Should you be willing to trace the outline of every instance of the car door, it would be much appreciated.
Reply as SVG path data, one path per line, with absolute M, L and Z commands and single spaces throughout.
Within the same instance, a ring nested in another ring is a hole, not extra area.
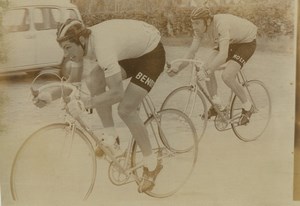
M 63 51 L 60 47 L 56 40 L 56 33 L 57 25 L 60 21 L 61 17 L 61 10 L 57 8 L 51 7 L 39 7 L 34 9 L 33 14 L 33 19 L 34 27 L 36 31 L 36 47 L 37 51 L 36 56 L 36 61 L 38 65 L 43 66 L 48 66 L 57 65 L 61 63 L 63 56 Z
M 35 63 L 35 46 L 34 48 L 35 40 L 35 36 L 34 32 L 31 28 L 31 17 L 29 8 L 21 8 L 19 9 L 12 9 L 5 12 L 3 17 L 2 24 L 4 31 L 4 47 L 7 58 L 7 60 L 4 64 L 0 65 L 0 71 L 8 68 L 15 71 L 24 69 Z

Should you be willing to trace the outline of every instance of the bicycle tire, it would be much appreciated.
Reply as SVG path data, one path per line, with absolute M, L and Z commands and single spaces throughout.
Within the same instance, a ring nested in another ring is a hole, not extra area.
M 183 112 L 188 115 L 188 116 L 193 122 L 195 126 L 198 133 L 198 141 L 199 143 L 201 139 L 204 134 L 205 131 L 207 126 L 207 105 L 204 97 L 201 92 L 197 91 L 197 95 L 196 96 L 195 89 L 197 89 L 192 86 L 184 86 L 177 88 L 170 93 L 166 98 L 162 104 L 161 109 L 161 110 L 169 108 L 177 109 Z M 202 115 L 204 115 L 204 118 L 202 118 Z
M 233 131 L 238 138 L 243 141 L 248 142 L 256 140 L 257 138 L 261 136 L 267 127 L 269 123 L 271 116 L 271 98 L 267 88 L 261 81 L 255 80 L 251 80 L 247 82 L 247 87 L 249 92 L 246 92 L 249 99 L 249 94 L 254 102 L 255 110 L 250 119 L 249 123 L 245 125 L 238 125 L 236 120 L 231 125 Z M 241 114 L 242 104 L 238 97 L 235 95 L 232 101 L 230 112 L 230 117 L 238 119 Z
M 145 122 L 149 135 L 152 147 L 153 153 L 158 155 L 158 161 L 163 167 L 155 181 L 155 185 L 151 191 L 146 191 L 145 193 L 150 196 L 158 198 L 162 198 L 170 196 L 177 192 L 187 181 L 192 173 L 197 160 L 198 146 L 196 130 L 192 122 L 188 116 L 179 110 L 173 109 L 166 109 L 158 112 L 160 126 L 158 126 L 157 120 L 152 116 Z M 132 168 L 142 161 L 143 156 L 138 146 L 135 141 L 132 151 Z M 140 167 L 132 172 L 139 177 L 138 186 L 140 183 L 143 169 Z M 161 135 L 162 131 L 164 134 L 162 139 Z
M 58 204 L 62 202 L 76 202 L 84 200 L 88 198 L 94 187 L 97 169 L 96 164 L 96 158 L 92 144 L 85 134 L 77 128 L 74 131 L 73 136 L 70 126 L 66 123 L 55 123 L 41 128 L 27 138 L 18 150 L 13 162 L 10 179 L 11 193 L 14 200 L 21 202 L 27 205 L 44 205 L 45 203 Z M 88 172 L 83 172 L 83 169 Z

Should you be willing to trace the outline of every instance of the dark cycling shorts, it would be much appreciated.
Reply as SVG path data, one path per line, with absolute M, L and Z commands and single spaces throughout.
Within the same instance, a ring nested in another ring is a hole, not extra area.
M 256 40 L 251 41 L 253 42 L 245 43 L 229 44 L 228 56 L 226 62 L 230 60 L 232 60 L 238 63 L 243 67 L 244 65 L 250 58 L 253 54 L 256 48 Z M 219 48 L 216 49 L 219 50 Z
M 230 60 L 236 61 L 238 63 L 243 67 L 244 65 L 250 58 L 253 54 L 256 48 L 256 40 L 251 41 L 253 42 L 246 43 L 232 44 L 229 46 L 228 57 L 226 61 L 226 62 Z
M 164 69 L 166 59 L 165 58 L 165 51 L 163 47 L 162 43 L 159 43 L 155 49 L 148 53 L 140 57 L 131 59 L 127 59 L 119 61 L 120 66 L 126 71 L 127 77 L 128 78 L 132 77 L 131 82 L 145 89 L 149 92 L 153 86 L 160 74 Z

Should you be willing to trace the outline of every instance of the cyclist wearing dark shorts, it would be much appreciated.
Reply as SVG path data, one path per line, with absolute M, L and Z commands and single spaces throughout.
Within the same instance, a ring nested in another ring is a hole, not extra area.
M 250 100 L 248 100 L 243 88 L 236 80 L 236 76 L 240 70 L 253 54 L 256 48 L 256 40 L 257 28 L 254 24 L 247 20 L 230 14 L 220 14 L 212 15 L 210 11 L 207 7 L 201 7 L 193 10 L 191 14 L 191 19 L 194 32 L 194 38 L 189 50 L 185 57 L 189 59 L 194 58 L 201 44 L 201 39 L 206 35 L 213 41 L 214 45 L 213 51 L 204 66 L 205 70 L 198 73 L 198 77 L 203 79 L 208 77 L 210 80 L 206 82 L 207 89 L 214 103 L 219 105 L 220 109 L 225 108 L 221 105 L 221 101 L 217 93 L 217 84 L 214 71 L 220 69 L 220 66 L 227 62 L 222 73 L 222 78 L 225 83 L 240 99 L 243 105 L 242 113 L 240 119 L 240 124 L 247 124 L 252 114 L 254 109 Z M 176 68 L 170 68 L 168 72 L 170 76 L 176 75 L 180 71 L 186 67 L 188 63 L 182 63 Z M 218 114 L 212 106 L 208 112 L 208 119 Z
M 141 149 L 144 159 L 143 158 L 144 171 L 142 184 L 139 187 L 139 192 L 143 192 L 150 189 L 154 185 L 153 180 L 161 168 L 157 161 L 156 157 L 153 153 L 146 128 L 139 116 L 138 112 L 138 108 L 144 98 L 154 85 L 158 77 L 164 68 L 165 62 L 165 51 L 160 41 L 161 37 L 159 31 L 154 27 L 142 21 L 130 20 L 111 20 L 86 28 L 80 21 L 69 19 L 57 29 L 57 40 L 64 51 L 65 57 L 69 58 L 72 62 L 68 82 L 76 82 L 80 81 L 84 78 L 91 95 L 82 99 L 86 108 L 95 108 L 102 122 L 104 129 L 104 133 L 103 144 L 116 154 L 119 146 L 117 133 L 114 124 L 112 113 L 112 105 L 118 102 L 118 114 L 128 127 L 132 135 Z M 49 94 L 41 94 L 37 98 L 41 100 L 45 100 L 50 101 L 56 97 L 53 93 Z M 76 104 L 69 103 L 69 110 L 75 117 L 80 111 Z M 131 78 L 127 87 L 123 88 L 122 80 Z

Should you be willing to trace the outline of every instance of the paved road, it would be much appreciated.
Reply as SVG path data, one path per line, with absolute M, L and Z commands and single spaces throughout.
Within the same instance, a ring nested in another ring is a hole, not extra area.
M 87 202 L 77 204 L 90 206 L 97 205 L 160 205 L 164 206 L 173 205 L 183 205 L 196 206 L 200 205 L 223 206 L 280 206 L 299 205 L 292 201 L 293 169 L 293 145 L 295 93 L 295 69 L 294 58 L 291 54 L 269 53 L 257 52 L 250 62 L 246 71 L 249 78 L 257 78 L 263 81 L 268 87 L 271 93 L 273 110 L 270 125 L 263 136 L 254 142 L 248 143 L 242 142 L 234 136 L 233 131 L 219 132 L 215 130 L 212 123 L 209 124 L 206 133 L 199 145 L 199 153 L 196 167 L 190 179 L 178 193 L 171 197 L 164 199 L 155 199 L 136 192 L 136 184 L 131 184 L 120 187 L 112 186 L 107 177 L 106 163 L 100 161 L 98 167 L 98 176 L 94 191 Z M 2 109 L 2 131 L 0 141 L 0 161 L 2 201 L 3 206 L 20 205 L 12 201 L 9 191 L 9 174 L 13 158 L 18 148 L 28 135 L 41 126 L 56 121 L 59 112 L 55 106 L 50 106 L 46 112 L 35 108 L 30 102 L 28 86 L 30 81 L 21 75 L 7 79 L 1 78 L 0 83 L 1 94 L 6 98 L 5 105 Z M 159 106 L 168 93 L 174 88 L 185 83 L 187 73 L 182 73 L 181 75 L 172 79 L 164 74 L 160 77 L 157 84 L 151 93 L 155 103 Z M 187 48 L 167 47 L 168 60 L 181 57 Z M 224 85 L 220 84 L 221 93 L 226 94 Z M 121 131 L 124 126 L 116 116 Z M 202 56 L 206 54 L 206 50 L 199 52 Z

